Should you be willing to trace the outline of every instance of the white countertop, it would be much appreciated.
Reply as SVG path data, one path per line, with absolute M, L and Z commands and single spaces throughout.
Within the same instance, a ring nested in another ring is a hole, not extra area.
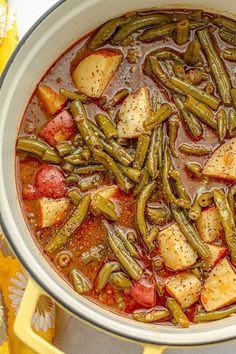
M 62 310 L 58 308 L 56 326 L 56 345 L 67 354 L 132 354 L 141 354 L 141 350 L 140 346 L 119 340 L 104 334 L 84 324 L 73 318 Z M 38 18 L 50 7 L 58 1 L 56 0 L 8 0 L 14 2 L 17 9 L 18 17 L 17 19 L 20 38 L 21 38 Z M 225 354 L 236 354 L 236 341 L 208 348 L 188 349 L 170 349 L 166 351 L 166 354 L 212 354 L 218 353 Z

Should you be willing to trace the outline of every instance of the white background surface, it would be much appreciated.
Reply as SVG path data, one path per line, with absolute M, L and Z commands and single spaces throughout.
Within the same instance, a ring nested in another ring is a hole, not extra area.
M 67 354 L 141 354 L 141 348 L 137 345 L 124 342 L 113 338 L 107 335 L 101 333 L 94 329 L 93 329 L 73 318 L 60 309 L 59 309 L 57 314 L 56 333 L 56 345 Z M 20 39 L 24 35 L 34 22 L 50 7 L 58 1 L 56 0 L 13 0 L 14 3 L 17 9 L 17 19 Z M 166 351 L 166 354 L 213 354 L 219 353 L 224 354 L 236 354 L 236 341 L 208 348 L 188 349 L 170 349 Z

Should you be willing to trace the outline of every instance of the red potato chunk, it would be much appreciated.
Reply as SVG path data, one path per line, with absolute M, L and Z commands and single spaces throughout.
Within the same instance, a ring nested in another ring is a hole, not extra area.
M 219 213 L 216 207 L 214 206 L 213 206 L 203 210 L 200 216 L 197 220 L 196 222 L 197 228 L 201 237 L 204 242 L 209 243 L 213 242 L 217 239 L 219 238 L 223 231 L 223 228 L 220 220 Z
M 143 126 L 144 121 L 151 115 L 150 98 L 149 91 L 147 87 L 141 87 L 138 91 L 134 93 L 129 95 L 124 101 L 120 109 L 119 114 L 119 121 L 117 125 L 118 136 L 122 138 L 135 138 L 142 134 L 145 130 Z
M 211 254 L 211 257 L 208 263 L 212 266 L 214 266 L 222 259 L 226 256 L 228 252 L 228 248 L 224 246 L 217 245 L 211 244 L 207 244 L 208 248 Z
M 43 228 L 52 226 L 53 225 L 63 220 L 66 214 L 67 210 L 69 206 L 69 200 L 65 199 L 66 198 L 54 200 L 56 199 L 43 198 L 38 199 L 37 217 L 37 221 L 39 226 Z
M 196 253 L 188 243 L 185 237 L 180 230 L 177 224 L 175 223 L 159 233 L 158 238 L 158 244 L 160 249 L 160 253 L 163 259 L 166 266 L 167 267 L 173 270 L 182 270 L 187 268 L 193 265 L 196 261 L 198 257 Z
M 213 311 L 219 309 L 236 302 L 236 275 L 228 260 L 225 257 L 221 262 L 216 265 L 210 273 L 204 284 L 201 295 L 201 301 L 206 311 Z
M 201 291 L 201 283 L 199 279 L 194 275 L 185 271 L 178 274 L 178 275 L 167 278 L 165 282 L 166 288 L 166 289 L 170 295 L 176 299 L 181 306 L 182 308 L 186 308 L 198 301 Z
M 54 118 L 49 122 L 47 124 L 41 131 L 39 135 L 42 138 L 53 147 L 59 142 L 71 139 L 76 133 L 76 127 L 74 121 L 72 117 L 67 110 L 64 110 L 60 113 Z
M 37 172 L 35 176 L 35 183 L 34 187 L 42 197 L 54 198 L 56 199 L 65 196 L 67 189 L 66 183 L 65 182 L 65 178 L 62 172 L 57 167 L 48 165 L 42 165 Z
M 56 92 L 49 87 L 45 85 L 40 85 L 37 90 L 37 95 L 41 106 L 46 113 L 50 115 L 55 115 L 53 114 L 57 113 L 64 108 L 67 102 L 67 98 Z
M 80 92 L 90 97 L 95 98 L 99 98 L 103 93 L 112 77 L 116 71 L 121 62 L 122 58 L 121 52 L 108 49 L 103 49 L 95 52 L 89 55 L 79 62 L 77 66 L 72 75 L 73 80 L 75 85 Z
M 213 177 L 229 180 L 236 181 L 236 138 L 233 138 L 222 145 L 216 149 L 205 165 L 203 170 L 203 174 Z

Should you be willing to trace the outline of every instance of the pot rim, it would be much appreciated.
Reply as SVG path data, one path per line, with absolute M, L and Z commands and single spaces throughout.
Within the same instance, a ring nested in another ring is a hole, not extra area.
M 118 325 L 112 328 L 98 320 L 97 321 L 92 317 L 72 306 L 67 302 L 50 287 L 49 284 L 45 283 L 30 265 L 24 255 L 19 252 L 16 244 L 8 231 L 8 227 L 5 223 L 1 211 L 0 218 L 0 223 L 8 241 L 15 254 L 30 275 L 40 287 L 46 291 L 54 300 L 67 310 L 88 324 L 92 325 L 106 332 L 125 339 L 141 343 L 144 343 L 144 338 L 140 338 L 121 329 L 121 331 Z M 18 53 L 35 30 L 41 25 L 44 20 L 63 4 L 67 2 L 67 0 L 59 0 L 45 12 L 30 28 L 21 40 L 17 46 L 4 69 L 4 70 L 0 78 L 0 91 L 4 83 L 7 79 L 7 75 Z M 167 345 L 173 347 L 179 347 L 200 346 L 227 342 L 236 338 L 236 334 L 228 337 L 226 336 L 222 339 L 207 340 L 207 338 L 201 341 L 197 340 L 193 340 L 193 343 L 176 343 L 165 341 L 152 340 L 147 339 L 146 343 L 157 345 Z M 180 334 L 184 335 L 186 333 L 181 329 Z M 117 321 L 113 320 L 114 324 Z M 173 334 L 169 333 L 170 337 Z M 206 333 L 202 331 L 201 334 Z M 202 336 L 203 339 L 206 336 Z

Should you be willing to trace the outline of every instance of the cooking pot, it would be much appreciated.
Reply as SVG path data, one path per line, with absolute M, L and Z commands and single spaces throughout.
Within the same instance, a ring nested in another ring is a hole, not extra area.
M 100 329 L 125 339 L 137 342 L 144 346 L 144 354 L 161 353 L 166 346 L 192 346 L 207 345 L 232 339 L 236 336 L 236 316 L 205 324 L 195 324 L 186 329 L 178 328 L 173 326 L 142 324 L 108 311 L 76 293 L 52 268 L 37 248 L 24 221 L 21 209 L 18 202 L 15 175 L 15 143 L 19 124 L 28 101 L 35 87 L 45 72 L 64 50 L 70 46 L 79 38 L 111 18 L 132 10 L 155 7 L 159 8 L 166 7 L 182 8 L 187 7 L 206 8 L 206 3 L 210 11 L 224 13 L 233 18 L 236 13 L 236 1 L 228 0 L 195 0 L 191 3 L 187 0 L 180 5 L 177 0 L 171 0 L 171 4 L 164 0 L 105 0 L 68 0 L 60 1 L 39 20 L 21 41 L 6 68 L 2 76 L 0 84 L 0 123 L 0 187 L 1 195 L 0 202 L 1 222 L 6 236 L 15 253 L 30 275 L 30 279 L 15 324 L 15 331 L 19 338 L 40 354 L 57 354 L 61 352 L 38 336 L 30 328 L 31 319 L 38 299 L 42 294 L 47 293 L 61 306 L 75 316 Z

